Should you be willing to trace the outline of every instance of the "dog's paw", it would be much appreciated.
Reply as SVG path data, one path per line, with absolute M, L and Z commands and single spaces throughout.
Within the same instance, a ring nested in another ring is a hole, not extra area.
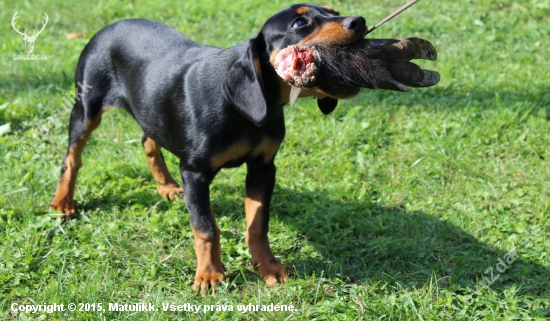
M 170 184 L 169 182 L 169 184 L 157 186 L 157 190 L 158 194 L 162 196 L 167 198 L 169 200 L 174 200 L 176 197 L 181 198 L 183 197 L 183 188 L 176 184 Z
M 223 266 L 222 271 L 218 271 L 218 268 L 212 266 L 208 266 L 202 271 L 197 270 L 197 271 L 194 283 L 192 287 L 194 291 L 199 292 L 203 295 L 207 294 L 210 289 L 213 296 L 215 293 L 215 288 L 220 282 L 226 280 L 223 271 Z
M 61 211 L 64 215 L 64 221 L 68 221 L 76 217 L 76 212 L 75 210 L 73 201 L 67 198 L 63 198 L 59 199 L 56 198 L 51 202 L 50 207 L 51 209 Z
M 267 262 L 269 263 L 257 264 L 257 272 L 259 276 L 263 278 L 268 286 L 274 286 L 280 283 L 287 283 L 289 275 L 289 271 L 292 267 L 289 265 L 284 265 L 278 262 Z

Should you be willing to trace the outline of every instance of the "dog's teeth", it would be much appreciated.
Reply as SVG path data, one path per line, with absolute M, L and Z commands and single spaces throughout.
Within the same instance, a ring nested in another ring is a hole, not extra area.
M 290 105 L 292 108 L 299 95 L 302 89 L 302 87 L 299 87 L 291 86 L 290 97 Z

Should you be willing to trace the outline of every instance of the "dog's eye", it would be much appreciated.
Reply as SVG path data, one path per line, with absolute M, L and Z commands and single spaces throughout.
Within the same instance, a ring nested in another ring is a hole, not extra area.
M 292 26 L 292 28 L 298 28 L 303 26 L 307 24 L 308 24 L 309 21 L 307 19 L 303 18 L 297 18 L 299 19 L 295 20 Z

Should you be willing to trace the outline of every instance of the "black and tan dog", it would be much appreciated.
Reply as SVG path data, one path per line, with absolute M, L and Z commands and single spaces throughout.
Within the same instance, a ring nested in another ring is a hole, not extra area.
M 68 149 L 63 159 L 60 179 L 51 207 L 64 213 L 67 220 L 76 217 L 73 195 L 78 171 L 81 166 L 81 154 L 93 130 L 99 125 L 102 113 L 108 108 L 114 106 L 123 108 L 133 116 L 144 131 L 143 144 L 151 172 L 155 180 L 159 182 L 158 193 L 170 199 L 183 192 L 195 238 L 197 265 L 194 289 L 206 291 L 225 278 L 220 255 L 220 233 L 210 206 L 209 186 L 220 169 L 247 165 L 245 210 L 246 214 L 246 242 L 259 275 L 270 285 L 287 281 L 287 266 L 281 264 L 272 253 L 268 241 L 269 206 L 275 182 L 274 158 L 285 135 L 283 107 L 288 101 L 291 87 L 277 75 L 273 63 L 278 52 L 289 45 L 348 44 L 364 38 L 367 30 L 364 18 L 358 16 L 342 17 L 331 8 L 310 4 L 288 6 L 268 19 L 258 35 L 226 50 L 194 43 L 177 31 L 161 23 L 139 19 L 121 21 L 107 26 L 95 35 L 83 51 L 77 66 L 75 82 L 90 88 L 86 94 L 78 96 L 70 117 Z M 348 93 L 341 88 L 315 87 L 302 90 L 301 96 L 317 96 L 320 106 L 335 106 L 338 99 L 352 98 L 357 92 Z M 171 176 L 162 157 L 161 147 L 179 157 L 183 189 Z

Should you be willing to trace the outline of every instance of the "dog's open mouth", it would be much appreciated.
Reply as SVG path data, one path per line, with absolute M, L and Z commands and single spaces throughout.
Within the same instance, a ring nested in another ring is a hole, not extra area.
M 318 69 L 317 64 L 320 57 L 314 47 L 306 46 L 293 45 L 287 47 L 279 52 L 275 58 L 274 62 L 274 66 L 279 76 L 284 80 L 296 87 L 303 87 L 315 81 L 316 77 L 316 73 Z

